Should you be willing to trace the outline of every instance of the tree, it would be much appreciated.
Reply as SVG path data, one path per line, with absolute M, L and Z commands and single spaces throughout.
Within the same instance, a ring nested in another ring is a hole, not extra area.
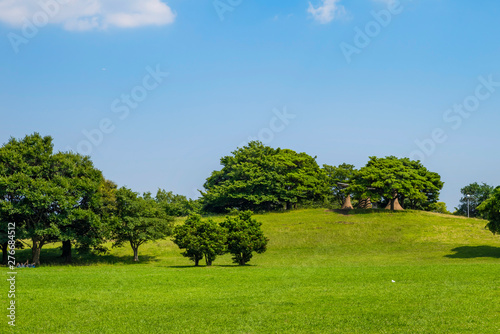
M 135 263 L 139 261 L 138 254 L 138 249 L 142 244 L 164 238 L 171 235 L 173 224 L 173 218 L 169 217 L 153 199 L 142 197 L 137 193 L 127 188 L 123 187 L 116 192 L 116 206 L 117 204 L 116 220 L 111 232 L 114 242 L 113 247 L 121 246 L 123 243 L 128 242 L 133 250 Z
M 206 266 L 211 266 L 217 255 L 223 255 L 226 251 L 226 231 L 214 221 L 210 219 L 202 221 L 201 216 L 197 214 L 191 214 L 186 220 L 184 224 L 176 227 L 174 231 L 174 237 L 173 242 L 181 249 L 185 249 L 182 255 L 195 262 L 195 266 L 199 266 L 199 262 L 204 256 L 206 261 Z
M 186 196 L 181 195 L 177 195 L 170 191 L 168 192 L 160 188 L 157 192 L 155 199 L 164 209 L 167 215 L 175 217 L 184 217 L 199 210 L 197 202 L 186 198 Z
M 254 219 L 252 219 L 252 212 L 250 211 L 240 212 L 237 217 L 226 217 L 228 218 L 220 225 L 227 230 L 227 242 L 228 252 L 233 255 L 233 261 L 240 265 L 244 265 L 251 260 L 253 256 L 253 252 L 262 253 L 266 251 L 268 240 L 265 236 L 261 228 L 261 223 Z
M 328 192 L 325 180 L 325 175 L 314 158 L 304 153 L 297 153 L 288 149 L 275 149 L 265 146 L 261 142 L 253 141 L 246 146 L 233 152 L 231 156 L 226 156 L 221 159 L 222 170 L 213 172 L 204 185 L 205 192 L 202 192 L 204 210 L 210 212 L 225 212 L 231 209 L 259 211 L 281 209 L 290 209 L 308 201 L 323 200 Z
M 40 264 L 40 256 L 42 247 L 49 242 L 63 241 L 63 255 L 69 262 L 71 259 L 71 242 L 76 242 L 79 246 L 86 245 L 96 246 L 104 241 L 101 233 L 99 216 L 94 212 L 98 208 L 97 193 L 99 184 L 103 178 L 101 172 L 95 168 L 89 158 L 73 153 L 53 153 L 52 137 L 42 137 L 36 133 L 19 140 L 12 138 L 0 150 L 0 210 L 2 214 L 2 220 L 16 223 L 16 236 L 19 240 L 26 238 L 31 238 L 32 260 L 35 264 Z
M 2 204 L 2 220 L 16 223 L 16 238 L 31 238 L 32 260 L 36 265 L 40 265 L 40 253 L 43 246 L 47 243 L 59 240 L 61 233 L 60 227 L 65 223 L 73 204 L 66 196 L 63 179 L 57 178 L 54 172 L 57 168 L 53 154 L 52 137 L 41 137 L 37 132 L 20 140 L 12 138 L 0 149 L 0 200 Z
M 462 198 L 460 199 L 460 203 L 458 208 L 456 208 L 456 213 L 459 215 L 467 216 L 469 206 L 469 213 L 470 217 L 474 217 L 485 218 L 481 212 L 477 208 L 486 200 L 492 195 L 494 191 L 494 187 L 490 186 L 485 183 L 479 184 L 475 182 L 466 186 L 461 189 Z M 471 195 L 468 199 L 467 195 Z
M 54 161 L 53 168 L 53 178 L 55 183 L 65 190 L 64 195 L 70 206 L 66 213 L 60 213 L 66 215 L 66 219 L 61 222 L 60 232 L 60 236 L 63 246 L 63 252 L 62 256 L 67 263 L 71 262 L 72 256 L 72 243 L 76 243 L 80 252 L 92 249 L 102 250 L 102 245 L 105 241 L 105 228 L 100 214 L 102 202 L 101 201 L 102 195 L 100 191 L 102 185 L 105 181 L 101 172 L 94 167 L 89 157 L 85 157 L 74 153 L 69 152 L 67 153 L 58 153 L 53 156 Z
M 489 220 L 489 222 L 486 227 L 494 234 L 500 234 L 500 187 L 496 187 L 491 196 L 486 200 L 481 203 L 477 209 L 478 209 L 482 216 Z
M 435 202 L 437 203 L 432 203 L 429 207 L 429 211 L 435 212 L 438 213 L 447 214 L 451 215 L 452 213 L 447 210 L 447 208 L 446 203 L 442 202 Z
M 411 208 L 416 209 L 418 205 L 429 205 L 437 201 L 441 189 L 443 185 L 438 174 L 427 170 L 419 161 L 413 161 L 407 158 L 399 158 L 392 156 L 384 158 L 371 157 L 367 165 L 358 171 L 348 191 L 356 193 L 361 197 L 368 197 L 379 200 L 384 199 L 389 201 L 388 207 L 393 211 L 397 206 L 398 202 L 402 204 L 408 202 Z
M 332 195 L 334 200 L 341 208 L 348 194 L 345 186 L 339 185 L 339 183 L 347 184 L 351 182 L 355 175 L 356 171 L 355 166 L 350 164 L 343 163 L 342 165 L 336 166 L 323 165 L 323 169 L 326 175 L 328 186 Z

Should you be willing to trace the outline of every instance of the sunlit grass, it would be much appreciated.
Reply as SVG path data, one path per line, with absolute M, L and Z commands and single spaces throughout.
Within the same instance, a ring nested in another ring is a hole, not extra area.
M 73 267 L 60 265 L 58 245 L 53 245 L 42 252 L 42 257 L 48 264 L 36 269 L 19 270 L 17 286 L 18 315 L 16 332 L 23 333 L 498 333 L 500 329 L 500 239 L 484 229 L 485 221 L 438 215 L 422 212 L 361 212 L 346 215 L 319 209 L 257 216 L 270 240 L 267 252 L 252 259 L 250 266 L 240 267 L 232 265 L 230 255 L 218 258 L 212 267 L 193 268 L 191 262 L 180 255 L 180 251 L 169 239 L 147 244 L 139 249 L 141 264 L 132 263 L 132 250 L 127 247 L 112 249 L 109 255 L 101 257 L 76 257 Z M 4 291 L 1 306 L 6 306 L 7 299 Z M 19 256 L 27 256 L 27 250 L 19 252 Z M 0 328 L 8 328 L 5 320 Z

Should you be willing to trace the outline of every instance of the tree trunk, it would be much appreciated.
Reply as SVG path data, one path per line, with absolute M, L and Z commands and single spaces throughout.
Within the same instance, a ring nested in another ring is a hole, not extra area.
M 60 257 L 65 258 L 64 259 L 66 263 L 71 263 L 72 261 L 72 245 L 70 240 L 68 240 L 62 242 L 62 256 Z
M 130 242 L 129 240 L 132 250 L 133 248 L 134 258 L 134 262 L 139 262 L 138 253 L 138 249 L 140 245 L 141 244 L 136 244 L 130 240 Z
M 195 264 L 195 266 L 199 266 L 199 261 L 201 260 L 197 257 L 194 258 Z
M 351 197 L 349 194 L 345 199 L 345 200 L 341 208 L 343 210 L 352 210 L 353 208 L 351 201 Z
M 207 266 L 211 266 L 212 265 L 212 261 L 206 256 L 205 255 L 206 264 Z
M 7 265 L 8 261 L 8 242 L 4 242 L 6 243 L 1 244 L 2 254 L 2 263 L 3 265 Z
M 396 191 L 393 191 L 393 197 L 391 201 L 391 211 L 394 211 L 395 209 L 395 202 L 397 198 L 398 195 Z
M 404 208 L 400 205 L 398 200 L 398 196 L 397 192 L 394 192 L 394 195 L 392 199 L 390 199 L 390 203 L 387 205 L 385 209 L 387 210 L 398 211 L 404 210 Z
M 32 249 L 32 263 L 37 266 L 41 265 L 40 264 L 40 257 L 41 249 L 44 243 L 36 238 L 32 238 L 32 244 L 33 242 Z
M 139 262 L 138 253 L 138 247 L 134 247 L 136 248 L 133 248 L 134 256 L 134 260 L 135 262 Z

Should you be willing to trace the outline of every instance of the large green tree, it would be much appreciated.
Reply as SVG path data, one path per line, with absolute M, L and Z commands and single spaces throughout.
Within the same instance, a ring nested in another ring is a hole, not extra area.
M 469 212 L 470 217 L 476 217 L 485 218 L 482 212 L 476 209 L 494 193 L 494 187 L 486 184 L 487 183 L 478 184 L 477 181 L 462 188 L 461 191 L 462 196 L 460 200 L 459 208 L 456 208 L 456 213 L 460 215 L 467 216 L 468 212 Z
M 391 209 L 394 210 L 397 201 L 401 204 L 407 203 L 410 208 L 415 209 L 422 208 L 431 204 L 437 202 L 443 183 L 440 178 L 439 174 L 429 171 L 418 161 L 413 161 L 407 158 L 399 158 L 392 156 L 383 158 L 371 157 L 366 166 L 362 168 L 358 171 L 348 191 L 356 193 L 361 197 L 369 197 L 373 200 L 378 200 L 383 199 L 387 200 Z
M 496 234 L 500 234 L 500 187 L 496 187 L 491 196 L 486 200 L 481 203 L 478 208 L 479 211 L 485 218 L 489 220 L 487 227 L 492 233 Z
M 16 236 L 19 240 L 24 239 L 31 239 L 31 243 L 26 244 L 32 248 L 32 261 L 36 264 L 40 264 L 40 255 L 42 247 L 49 242 L 63 241 L 67 255 L 71 248 L 71 242 L 75 242 L 81 245 L 94 245 L 103 239 L 100 233 L 100 218 L 94 211 L 98 206 L 97 188 L 102 179 L 101 172 L 94 168 L 91 161 L 86 157 L 71 153 L 60 153 L 54 154 L 52 140 L 49 136 L 43 137 L 36 133 L 19 140 L 12 138 L 0 150 L 0 208 L 3 221 L 16 223 Z
M 184 224 L 176 227 L 174 231 L 174 237 L 173 242 L 181 249 L 185 249 L 182 255 L 195 262 L 195 266 L 199 266 L 199 262 L 204 256 L 207 266 L 211 266 L 213 262 L 218 255 L 223 255 L 226 251 L 226 242 L 227 238 L 226 234 L 226 230 L 210 219 L 206 220 L 202 220 L 200 215 L 196 214 L 191 214 L 186 220 Z
M 63 257 L 67 262 L 71 262 L 72 254 L 72 244 L 75 243 L 80 251 L 86 251 L 90 249 L 102 249 L 101 245 L 105 242 L 106 228 L 101 215 L 103 195 L 100 190 L 105 181 L 101 172 L 94 167 L 92 162 L 89 157 L 85 157 L 74 153 L 69 152 L 67 153 L 58 153 L 54 155 L 53 178 L 56 183 L 65 190 L 65 197 L 71 206 L 65 213 L 66 219 L 61 222 L 59 239 L 63 242 Z
M 167 215 L 160 205 L 153 199 L 146 196 L 142 197 L 137 193 L 127 188 L 123 187 L 116 191 L 116 219 L 111 232 L 112 238 L 114 242 L 113 246 L 116 247 L 120 246 L 124 243 L 129 243 L 134 253 L 134 261 L 139 261 L 138 250 L 142 244 L 164 238 L 171 235 L 173 227 L 173 218 Z
M 36 133 L 19 140 L 12 138 L 2 148 L 0 152 L 0 197 L 3 202 L 3 220 L 16 223 L 16 238 L 30 238 L 32 243 L 27 245 L 32 248 L 32 260 L 37 266 L 40 262 L 40 253 L 42 248 L 46 243 L 59 240 L 61 233 L 60 227 L 65 224 L 72 203 L 66 198 L 66 189 L 61 184 L 61 180 L 56 179 L 54 171 L 58 168 L 56 161 L 53 157 L 52 137 L 43 137 Z
M 240 212 L 237 217 L 226 217 L 225 221 L 221 223 L 221 226 L 227 230 L 227 251 L 233 255 L 233 261 L 240 265 L 244 265 L 251 260 L 254 252 L 259 253 L 266 252 L 268 240 L 265 236 L 261 228 L 263 224 L 252 218 L 252 212 L 250 211 Z
M 279 209 L 289 209 L 294 207 L 298 204 L 310 201 L 323 200 L 328 191 L 325 175 L 314 158 L 304 153 L 300 153 L 287 149 L 275 149 L 264 145 L 260 142 L 255 141 L 242 148 L 237 149 L 232 155 L 221 158 L 222 170 L 213 172 L 204 185 L 205 192 L 202 192 L 204 209 L 210 212 L 223 212 L 229 209 L 250 210 L 255 211 Z

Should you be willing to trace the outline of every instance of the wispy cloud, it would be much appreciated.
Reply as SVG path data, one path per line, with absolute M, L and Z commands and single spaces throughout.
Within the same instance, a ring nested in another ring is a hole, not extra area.
M 28 21 L 43 20 L 47 18 L 51 24 L 58 24 L 67 30 L 73 30 L 82 31 L 94 29 L 106 29 L 110 27 L 129 28 L 151 25 L 164 25 L 173 23 L 176 15 L 168 5 L 159 0 L 43 0 L 39 1 L 33 0 L 0 0 L 0 22 L 16 27 L 22 27 Z
M 314 20 L 322 24 L 326 24 L 338 18 L 345 17 L 346 13 L 345 7 L 339 4 L 340 0 L 321 0 L 321 2 L 316 8 L 310 1 L 309 4 L 308 11 L 311 15 Z

